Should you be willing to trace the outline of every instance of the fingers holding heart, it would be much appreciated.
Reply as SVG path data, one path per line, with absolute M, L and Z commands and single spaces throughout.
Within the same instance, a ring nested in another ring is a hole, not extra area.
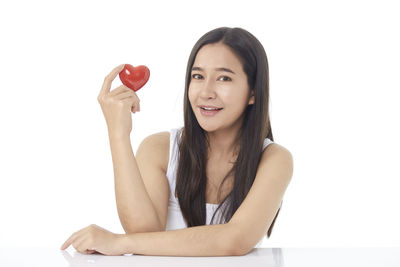
M 128 88 L 124 85 L 121 85 L 109 93 L 109 94 L 106 96 L 111 98 L 115 101 L 120 101 L 127 105 L 131 106 L 131 110 L 134 114 L 136 111 L 140 111 L 140 100 L 136 93 L 132 90 Z
M 140 110 L 140 101 L 138 97 L 135 92 L 141 88 L 146 84 L 149 79 L 150 73 L 149 69 L 146 66 L 142 65 L 135 67 L 129 64 L 122 64 L 117 67 L 108 75 L 105 78 L 102 89 L 98 97 L 98 101 L 102 103 L 106 101 L 113 101 L 117 100 L 122 102 L 125 105 L 130 105 L 131 112 L 135 113 Z M 120 86 L 111 91 L 110 92 L 111 83 L 118 74 L 123 84 Z
M 117 89 L 121 87 L 119 87 L 110 92 L 112 82 L 118 74 L 124 86 L 123 87 L 131 90 L 135 92 L 141 88 L 146 84 L 149 79 L 150 75 L 150 70 L 146 66 L 142 65 L 135 67 L 129 64 L 121 64 L 113 69 L 105 78 L 100 92 L 97 98 L 101 98 L 107 94 L 111 96 L 120 93 L 121 89 Z
M 106 95 L 109 97 L 113 97 L 118 95 L 122 93 L 128 92 L 132 92 L 130 93 L 137 94 L 132 90 L 128 88 L 128 87 L 124 85 L 121 85 L 117 87 L 111 91 Z
M 99 94 L 99 97 L 106 94 L 106 93 L 110 92 L 111 84 L 112 82 L 119 73 L 124 69 L 125 65 L 126 64 L 121 64 L 113 69 L 104 79 L 104 81 L 101 90 Z
M 114 96 L 114 99 L 117 100 L 122 100 L 128 98 L 138 99 L 137 95 L 131 90 L 127 91 L 123 91 L 117 95 Z

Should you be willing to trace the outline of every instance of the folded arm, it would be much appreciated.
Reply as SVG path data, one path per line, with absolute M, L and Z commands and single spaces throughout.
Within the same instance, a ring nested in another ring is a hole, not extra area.
M 230 223 L 225 224 L 207 225 L 191 227 L 182 229 L 159 232 L 136 233 L 123 235 L 121 243 L 124 253 L 125 254 L 158 255 L 163 256 L 232 256 L 237 255 L 237 250 L 235 245 L 237 236 L 236 229 L 232 228 Z
M 285 192 L 290 182 L 293 172 L 293 161 L 291 153 L 283 147 L 276 144 L 271 144 L 264 152 L 260 162 L 254 182 L 246 197 L 227 224 L 223 224 L 199 226 L 182 229 L 162 232 L 153 232 L 126 234 L 121 236 L 121 247 L 125 254 L 159 255 L 172 256 L 234 256 L 245 255 L 251 251 L 256 243 L 260 241 L 270 227 L 279 209 Z

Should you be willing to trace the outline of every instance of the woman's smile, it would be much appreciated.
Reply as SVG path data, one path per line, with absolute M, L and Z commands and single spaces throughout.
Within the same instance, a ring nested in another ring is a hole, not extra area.
M 219 109 L 207 110 L 200 107 L 199 110 L 200 108 L 200 112 L 203 116 L 210 117 L 211 117 L 215 115 L 221 111 L 223 110 L 221 109 Z

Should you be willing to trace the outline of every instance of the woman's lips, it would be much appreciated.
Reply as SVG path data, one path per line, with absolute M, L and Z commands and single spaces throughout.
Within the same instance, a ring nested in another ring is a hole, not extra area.
M 204 116 L 211 117 L 215 115 L 223 109 L 217 110 L 210 110 L 210 111 L 202 109 L 203 108 L 199 108 L 202 115 Z

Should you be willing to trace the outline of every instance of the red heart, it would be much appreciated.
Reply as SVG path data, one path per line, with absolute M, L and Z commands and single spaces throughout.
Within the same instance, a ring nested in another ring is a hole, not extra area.
M 135 67 L 129 64 L 125 64 L 124 68 L 123 69 L 119 74 L 120 79 L 124 85 L 136 92 L 138 90 L 145 85 L 148 80 L 150 75 L 150 71 L 146 66 L 142 65 Z

